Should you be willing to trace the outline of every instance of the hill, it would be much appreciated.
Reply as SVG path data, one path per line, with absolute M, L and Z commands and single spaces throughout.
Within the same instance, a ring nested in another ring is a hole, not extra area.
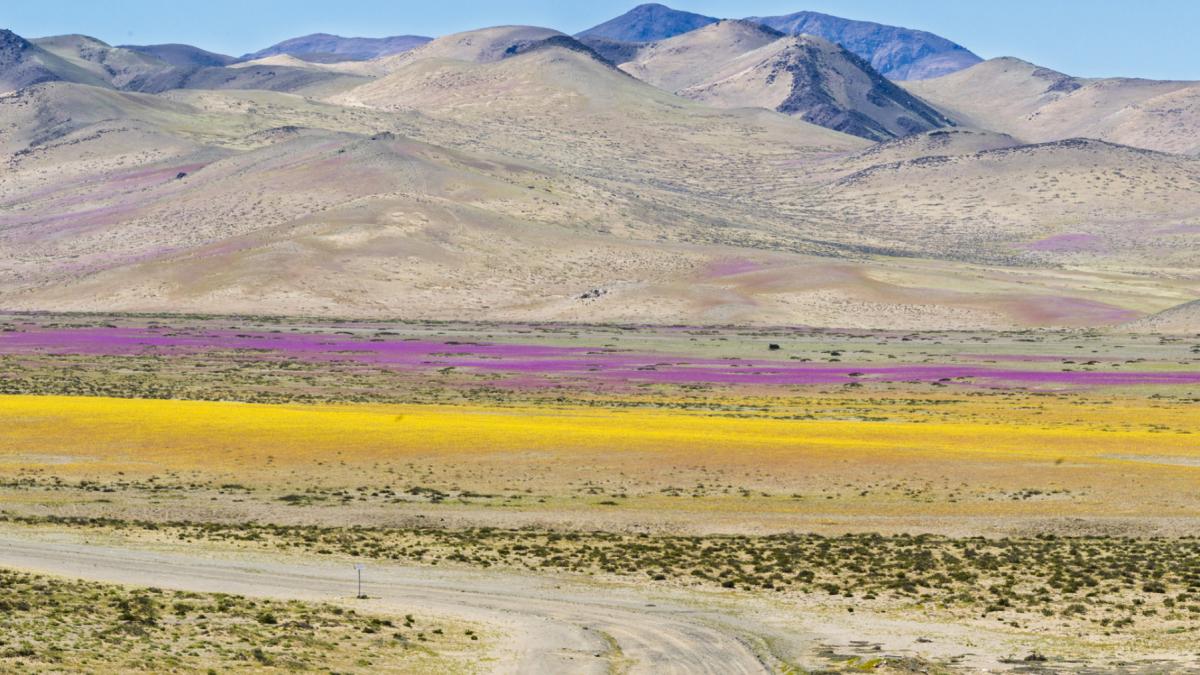
M 411 62 L 432 59 L 446 59 L 478 63 L 489 63 L 502 60 L 531 45 L 552 38 L 565 36 L 557 30 L 531 26 L 499 26 L 441 37 L 410 51 L 382 60 L 382 66 L 389 71 Z
M 1010 134 L 1028 142 L 1043 142 L 1073 137 L 1086 137 L 1167 152 L 1190 154 L 1200 153 L 1200 82 L 1143 80 L 1126 78 L 1088 79 L 1073 77 L 1014 58 L 997 58 L 940 78 L 904 84 L 907 89 L 956 117 L 974 125 Z
M 787 37 L 776 31 L 748 22 L 724 21 L 648 46 L 638 53 L 636 60 L 622 65 L 624 70 L 644 80 L 685 97 L 726 108 L 754 106 L 772 109 L 828 128 L 874 140 L 885 140 L 954 124 L 950 119 L 883 77 L 860 58 L 841 47 L 811 36 Z
M 119 89 L 139 90 L 145 88 L 145 83 L 173 70 L 172 65 L 150 54 L 112 46 L 97 39 L 81 35 L 62 35 L 32 40 L 36 45 L 89 73 L 95 78 Z
M 67 35 L 38 39 L 33 43 L 45 55 L 40 58 L 55 57 L 55 75 L 50 79 L 110 87 L 126 91 L 156 94 L 179 89 L 255 89 L 326 95 L 361 84 L 372 75 L 367 72 L 348 72 L 298 60 L 284 64 L 228 64 L 221 66 L 203 66 L 205 62 L 225 62 L 227 58 L 183 45 L 171 45 L 155 47 L 114 47 L 88 36 Z
M 0 93 L 14 91 L 39 83 L 60 81 L 79 82 L 98 85 L 107 85 L 107 80 L 7 30 L 0 30 Z
M 409 35 L 378 38 L 346 37 L 322 33 L 318 33 L 286 40 L 256 52 L 244 55 L 241 60 L 254 60 L 277 55 L 290 55 L 301 59 L 320 62 L 341 61 L 364 61 L 404 52 L 430 42 L 432 38 Z
M 147 55 L 177 68 L 224 67 L 236 62 L 234 57 L 207 51 L 190 45 L 180 44 L 161 44 L 159 45 L 123 45 L 118 48 Z
M 896 80 L 922 80 L 955 72 L 979 63 L 982 59 L 965 48 L 951 41 L 928 32 L 863 21 L 856 21 L 814 12 L 805 11 L 782 16 L 754 17 L 748 19 L 789 35 L 813 35 L 843 46 L 863 59 L 884 76 Z
M 1184 334 L 1200 335 L 1200 300 L 1174 307 L 1119 327 L 1118 330 L 1126 330 L 1143 333 Z

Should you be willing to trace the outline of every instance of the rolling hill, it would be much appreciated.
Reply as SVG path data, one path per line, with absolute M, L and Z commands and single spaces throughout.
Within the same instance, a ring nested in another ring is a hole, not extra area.
M 990 60 L 959 72 L 935 79 L 905 83 L 906 88 L 955 117 L 976 126 L 1010 134 L 1028 142 L 1043 142 L 1074 137 L 1089 137 L 1116 143 L 1175 153 L 1200 154 L 1200 82 L 1147 80 L 1123 78 L 1095 79 L 1076 78 L 1014 58 L 1000 58 Z
M 237 61 L 235 57 L 210 52 L 187 44 L 161 44 L 157 45 L 121 45 L 119 48 L 147 55 L 164 62 L 174 67 L 184 69 L 227 66 Z
M 7 30 L 0 30 L 0 93 L 14 91 L 39 83 L 59 81 L 79 82 L 98 85 L 106 85 L 107 81 L 89 70 L 67 60 Z
M 1200 335 L 1200 300 L 1177 306 L 1138 320 L 1126 325 L 1118 327 L 1118 330 L 1127 330 L 1138 332 Z
M 174 69 L 172 65 L 150 54 L 112 46 L 97 39 L 81 35 L 64 35 L 36 39 L 32 41 L 41 48 L 57 56 L 115 88 L 137 90 L 143 89 L 148 82 Z
M 432 38 L 408 35 L 379 38 L 345 37 L 322 33 L 318 33 L 286 40 L 261 50 L 243 56 L 241 60 L 250 61 L 280 55 L 288 55 L 304 60 L 319 62 L 348 61 L 365 61 L 404 52 L 430 42 Z

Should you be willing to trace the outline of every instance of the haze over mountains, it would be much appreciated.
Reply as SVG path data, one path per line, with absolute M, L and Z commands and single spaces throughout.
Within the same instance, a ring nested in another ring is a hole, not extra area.
M 843 45 L 795 28 L 837 24 L 804 12 L 779 21 L 716 20 L 649 5 L 574 37 L 546 27 L 504 26 L 427 39 L 358 40 L 321 35 L 284 42 L 240 60 L 184 45 L 114 47 L 84 35 L 30 39 L 0 32 L 0 187 L 0 306 L 16 309 L 149 310 L 675 323 L 792 323 L 848 327 L 947 328 L 1118 325 L 1200 298 L 1200 112 L 1196 83 L 1077 79 L 1009 58 L 970 64 L 969 51 L 929 34 L 854 22 L 838 24 Z M 940 68 L 957 72 L 913 82 Z

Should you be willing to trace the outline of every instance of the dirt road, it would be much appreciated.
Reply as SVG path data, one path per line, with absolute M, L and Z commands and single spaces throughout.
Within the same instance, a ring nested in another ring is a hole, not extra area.
M 363 611 L 433 613 L 492 625 L 505 633 L 493 670 L 504 673 L 598 673 L 625 672 L 738 674 L 767 672 L 771 669 L 749 645 L 754 639 L 721 620 L 720 615 L 671 601 L 641 596 L 628 589 L 612 589 L 523 574 L 373 565 L 366 569 Z M 348 564 L 217 558 L 198 549 L 194 553 L 135 550 L 76 542 L 66 538 L 26 538 L 0 532 L 0 566 L 93 580 L 201 592 L 221 592 L 268 598 L 324 601 L 352 599 L 356 592 L 354 568 Z

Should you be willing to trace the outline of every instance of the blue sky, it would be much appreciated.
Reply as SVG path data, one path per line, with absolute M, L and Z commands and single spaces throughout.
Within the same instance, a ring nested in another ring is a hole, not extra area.
M 200 2 L 157 0 L 40 0 L 0 0 L 0 25 L 27 37 L 81 32 L 114 44 L 182 42 L 238 56 L 290 37 L 313 32 L 371 36 L 402 34 L 438 35 L 497 24 L 537 24 L 573 33 L 620 14 L 637 4 L 636 0 L 589 0 L 583 3 L 554 0 L 344 0 L 340 2 L 299 0 L 207 0 Z M 665 5 L 720 17 L 781 14 L 807 10 L 927 30 L 954 40 L 986 58 L 1011 55 L 1078 76 L 1131 76 L 1164 79 L 1200 79 L 1200 0 L 771 0 L 681 0 Z

